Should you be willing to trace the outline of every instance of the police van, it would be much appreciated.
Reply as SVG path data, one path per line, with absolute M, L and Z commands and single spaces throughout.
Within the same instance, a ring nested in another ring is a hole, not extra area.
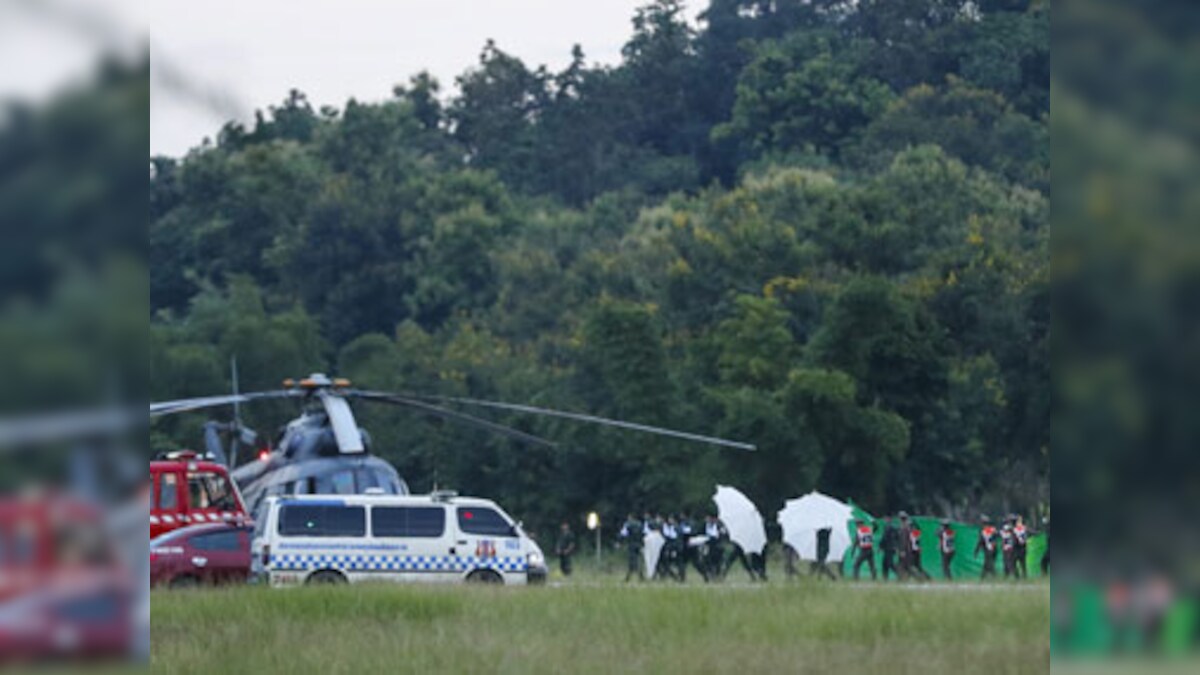
M 274 587 L 308 584 L 378 581 L 401 582 L 463 582 L 522 584 L 545 581 L 547 571 L 544 556 L 537 544 L 493 501 L 441 492 L 428 495 L 304 495 L 268 497 L 252 541 L 254 575 Z

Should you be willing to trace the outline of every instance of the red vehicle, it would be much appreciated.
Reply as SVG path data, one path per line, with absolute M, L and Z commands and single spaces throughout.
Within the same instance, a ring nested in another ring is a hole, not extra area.
M 123 567 L 105 532 L 102 511 L 95 505 L 61 493 L 48 493 L 0 500 L 0 664 L 47 658 L 90 656 L 116 656 L 129 653 L 135 637 L 132 609 L 136 598 L 128 570 Z
M 178 528 L 201 523 L 221 523 L 244 524 L 248 519 L 242 498 L 226 467 L 218 463 L 204 458 L 192 451 L 173 452 L 150 463 L 152 494 L 150 517 L 150 537 L 154 538 Z
M 250 573 L 252 527 L 247 525 L 231 525 L 223 523 L 210 523 L 177 529 L 150 542 L 150 582 L 152 586 L 166 585 L 173 588 L 246 582 Z

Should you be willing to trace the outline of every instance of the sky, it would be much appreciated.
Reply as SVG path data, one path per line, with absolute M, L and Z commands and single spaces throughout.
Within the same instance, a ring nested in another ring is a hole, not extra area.
M 588 63 L 614 64 L 632 31 L 631 18 L 644 0 L 202 0 L 144 0 L 149 25 L 152 80 L 150 153 L 179 156 L 214 134 L 229 116 L 252 121 L 253 111 L 281 102 L 292 87 L 304 92 L 316 109 L 326 104 L 341 107 L 351 97 L 368 102 L 388 97 L 393 88 L 424 68 L 443 84 L 443 94 L 453 89 L 453 78 L 476 63 L 485 41 L 493 38 L 501 49 L 522 58 L 531 68 L 543 64 L 557 70 L 569 62 L 572 44 L 582 45 Z M 122 4 L 132 0 L 105 0 Z M 693 19 L 698 9 L 688 9 Z

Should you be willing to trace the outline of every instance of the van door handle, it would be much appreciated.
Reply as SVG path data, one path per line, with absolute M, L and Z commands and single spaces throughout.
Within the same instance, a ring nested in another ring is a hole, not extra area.
M 467 545 L 468 542 L 465 540 L 459 540 L 455 543 L 457 543 L 457 545 Z

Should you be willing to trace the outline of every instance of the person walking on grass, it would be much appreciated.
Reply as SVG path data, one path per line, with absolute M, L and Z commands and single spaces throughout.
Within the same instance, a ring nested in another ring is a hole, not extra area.
M 941 558 L 943 575 L 946 580 L 952 580 L 951 564 L 955 553 L 955 530 L 951 527 L 950 520 L 947 518 L 941 520 L 941 526 L 938 532 L 938 542 Z
M 854 544 L 857 554 L 853 568 L 853 575 L 857 581 L 860 577 L 860 569 L 864 563 L 868 565 L 872 580 L 877 580 L 877 572 L 874 558 L 875 538 L 873 528 L 859 519 L 855 521 L 856 527 L 856 534 Z
M 918 522 L 913 519 L 909 528 L 909 532 L 907 545 L 909 558 L 908 569 L 910 575 L 925 581 L 929 581 L 931 579 L 929 574 L 924 570 L 922 563 L 922 543 L 921 541 L 922 531 Z
M 555 549 L 556 554 L 559 558 L 560 565 L 560 569 L 564 577 L 569 577 L 572 573 L 572 557 L 576 550 L 576 538 L 570 527 L 569 523 L 565 521 L 561 523 L 560 532 Z
M 826 576 L 832 581 L 836 581 L 836 578 L 828 566 L 827 562 L 830 551 L 830 540 L 833 528 L 827 527 L 817 530 L 816 535 L 816 560 L 813 561 L 810 567 L 810 576 Z
M 635 576 L 642 578 L 641 567 L 641 556 L 644 536 L 642 523 L 635 517 L 634 513 L 630 512 L 618 535 L 619 539 L 623 542 L 627 550 L 627 573 L 625 579 L 626 584 Z
M 882 552 L 882 575 L 884 582 L 888 580 L 890 573 L 900 580 L 900 575 L 896 559 L 901 546 L 900 533 L 896 528 L 890 515 L 885 521 L 885 525 L 880 544 Z
M 1023 517 L 1018 515 L 1015 519 L 1013 527 L 1013 560 L 1014 574 L 1017 579 L 1028 578 L 1027 562 L 1029 533 L 1024 523 Z
M 995 578 L 996 574 L 996 560 L 998 544 L 998 535 L 995 527 L 991 525 L 990 518 L 985 515 L 980 518 L 982 526 L 974 553 L 976 558 L 983 552 L 983 565 L 981 575 L 981 579 Z

